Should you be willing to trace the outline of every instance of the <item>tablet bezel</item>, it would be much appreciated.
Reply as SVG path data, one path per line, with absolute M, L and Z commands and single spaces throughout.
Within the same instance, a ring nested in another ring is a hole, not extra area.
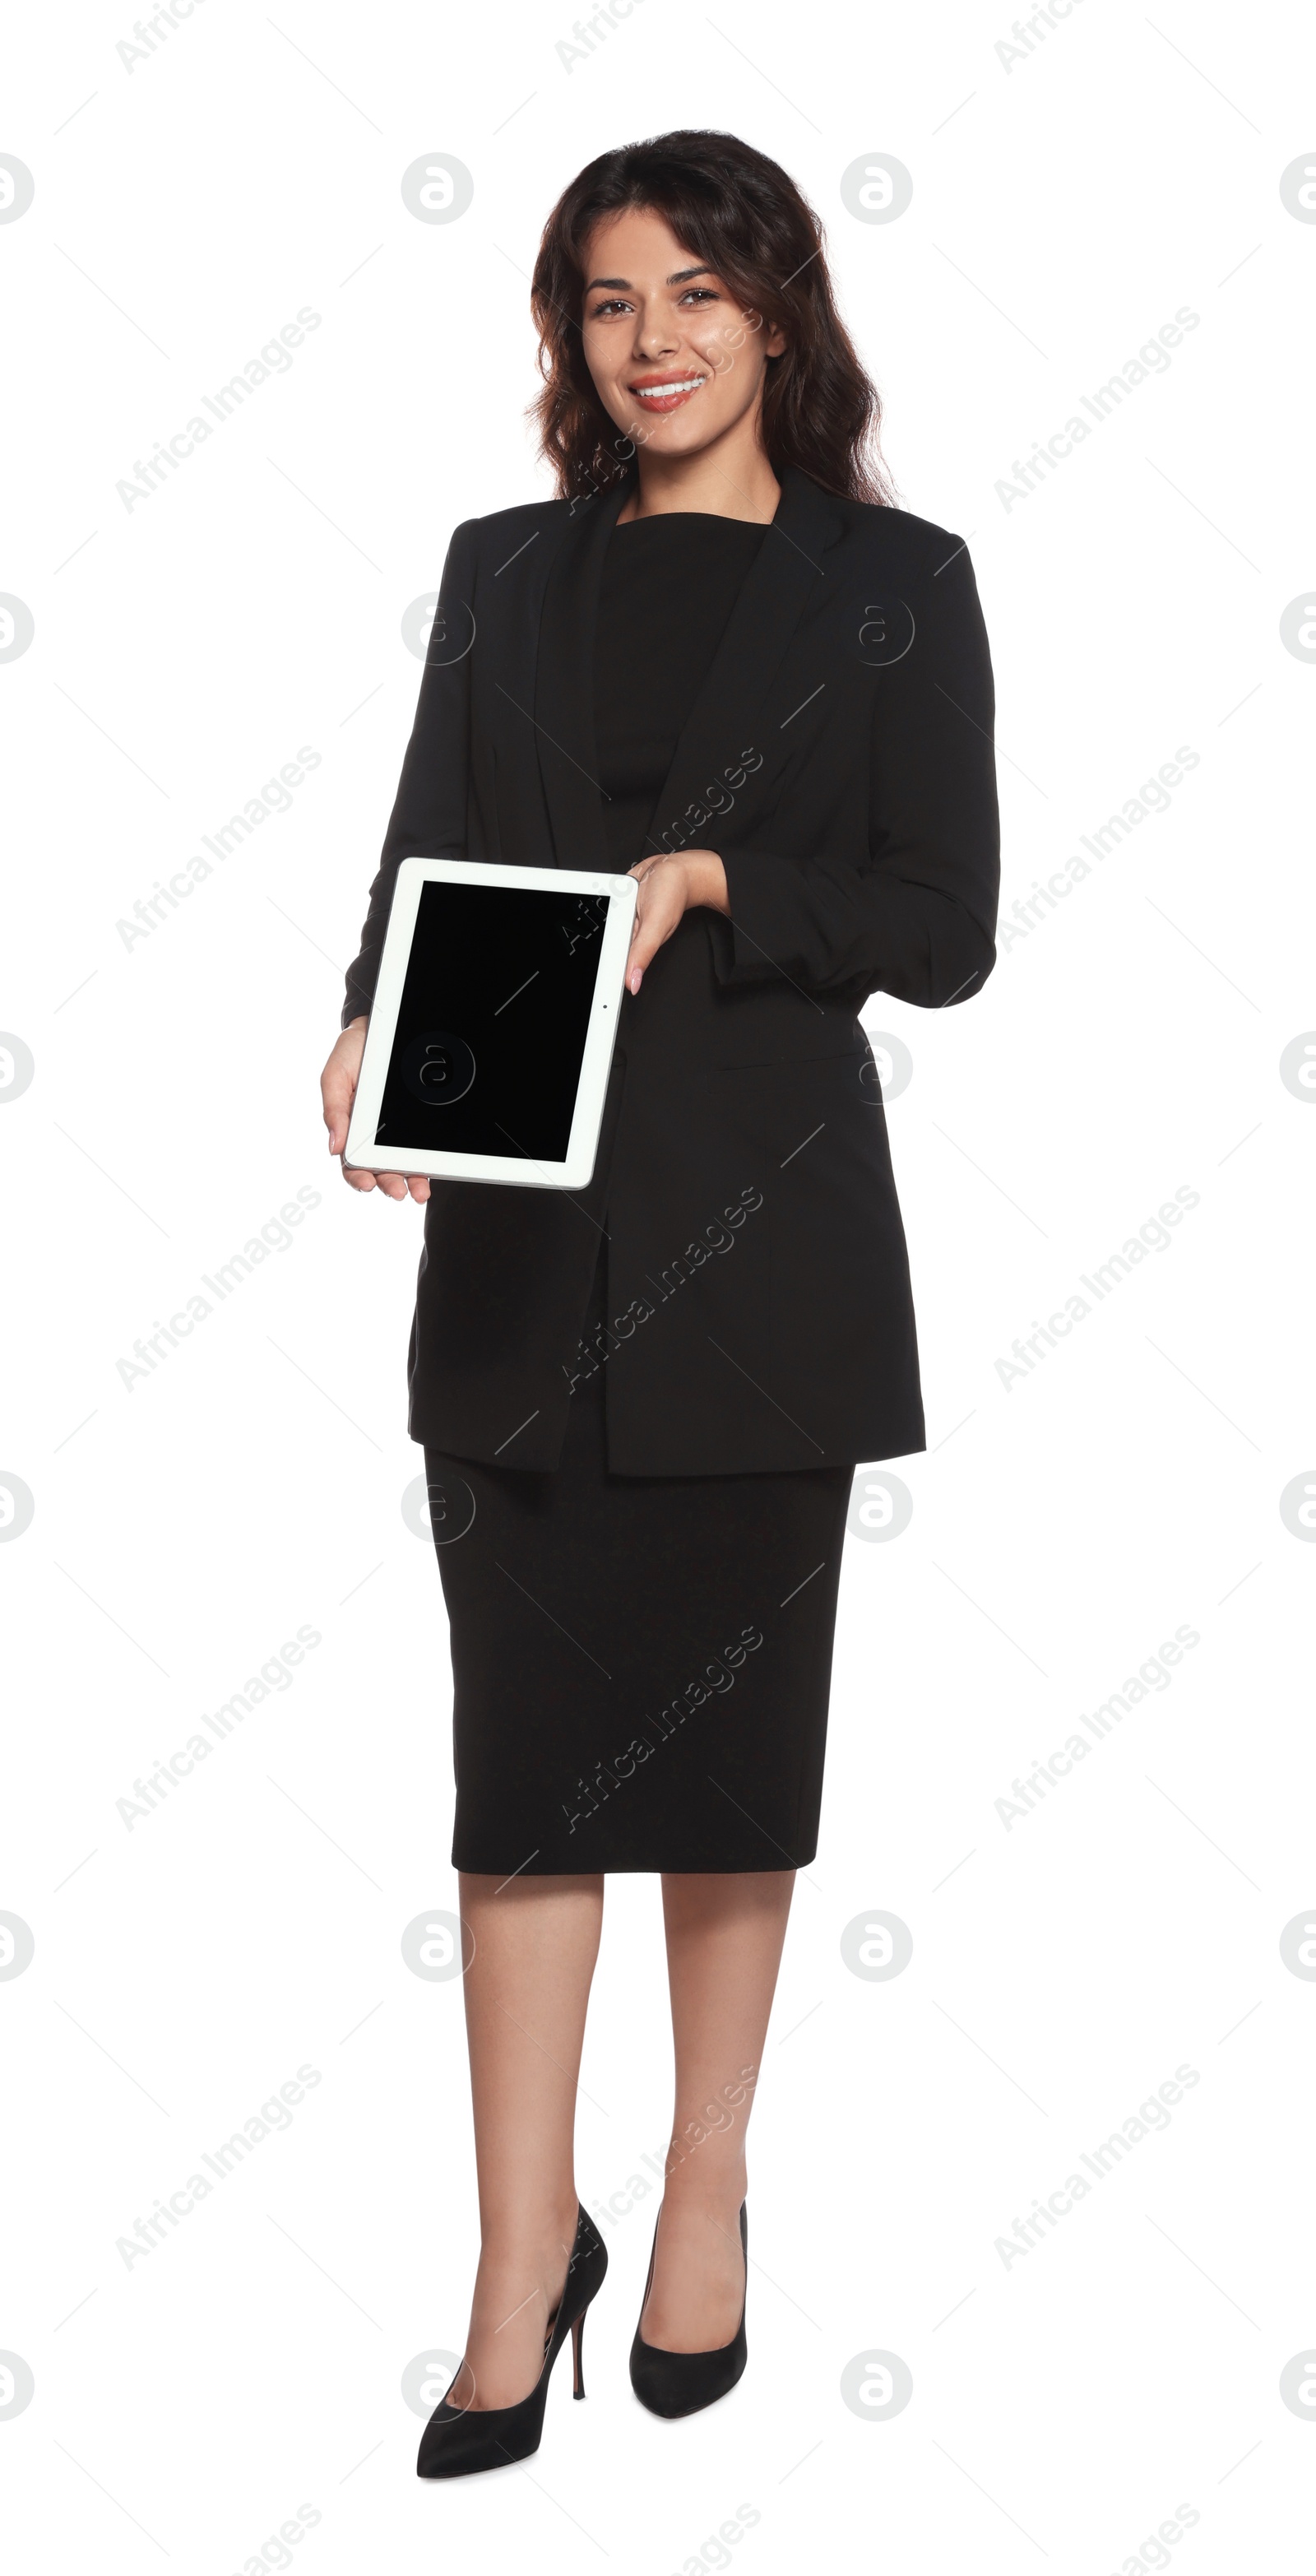
M 634 877 L 568 869 L 481 863 L 412 855 L 399 863 L 343 1158 L 344 1168 L 532 1187 L 580 1189 L 592 1178 L 615 1034 L 619 1020 L 638 886 Z M 608 906 L 567 1151 L 562 1161 L 548 1162 L 517 1154 L 497 1156 L 410 1148 L 403 1159 L 374 1142 L 422 890 L 431 881 L 605 896 Z

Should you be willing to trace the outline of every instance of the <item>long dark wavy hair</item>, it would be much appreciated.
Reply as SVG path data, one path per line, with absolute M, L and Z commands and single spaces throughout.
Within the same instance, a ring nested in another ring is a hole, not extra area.
M 581 332 L 587 243 L 598 221 L 634 208 L 663 215 L 685 248 L 721 276 L 746 309 L 786 334 L 784 354 L 766 361 L 761 437 L 774 472 L 795 464 L 830 494 L 889 507 L 895 499 L 877 448 L 881 403 L 838 313 L 825 258 L 823 224 L 780 165 L 732 134 L 684 128 L 607 152 L 586 166 L 564 191 L 545 225 L 530 292 L 544 388 L 530 408 L 539 428 L 541 451 L 554 470 L 560 495 L 569 499 L 614 483 L 630 471 L 633 448 L 599 402 L 584 356 Z

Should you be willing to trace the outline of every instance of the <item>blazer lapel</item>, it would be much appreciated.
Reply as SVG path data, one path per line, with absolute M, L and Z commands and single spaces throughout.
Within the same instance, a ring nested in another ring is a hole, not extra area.
M 549 572 L 541 614 L 534 692 L 536 744 L 558 866 L 604 871 L 606 860 L 593 708 L 594 653 L 597 606 L 607 543 L 631 483 L 625 478 L 617 486 L 588 500 L 572 516 Z
M 821 489 L 796 468 L 786 467 L 777 511 L 741 589 L 700 692 L 682 731 L 650 822 L 650 846 L 665 847 L 658 834 L 750 745 L 754 720 L 791 643 L 798 621 L 825 578 L 825 556 L 842 531 L 842 520 Z M 548 572 L 539 627 L 533 711 L 539 765 L 557 864 L 602 871 L 606 864 L 593 711 L 594 652 L 598 601 L 607 544 L 631 484 L 630 478 L 584 504 L 567 527 Z
M 819 595 L 826 573 L 825 556 L 843 531 L 841 516 L 823 491 L 797 468 L 785 467 L 779 506 L 743 583 L 705 679 L 676 746 L 669 771 L 649 821 L 650 848 L 681 847 L 680 817 L 711 782 L 751 747 L 755 719 L 789 647 L 802 613 Z M 674 828 L 675 840 L 664 844 L 661 833 Z

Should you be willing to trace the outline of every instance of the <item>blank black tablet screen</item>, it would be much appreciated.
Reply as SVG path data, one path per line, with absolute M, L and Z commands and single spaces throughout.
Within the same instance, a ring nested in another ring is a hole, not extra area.
M 422 888 L 375 1140 L 385 1150 L 444 1150 L 559 1162 L 566 1157 L 608 906 L 607 897 L 430 880 Z

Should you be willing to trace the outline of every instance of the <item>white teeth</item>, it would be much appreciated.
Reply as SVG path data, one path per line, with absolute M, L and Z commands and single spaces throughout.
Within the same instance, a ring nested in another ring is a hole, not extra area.
M 697 389 L 704 380 L 698 376 L 662 384 L 633 388 L 641 400 L 657 400 L 670 398 L 674 393 Z

